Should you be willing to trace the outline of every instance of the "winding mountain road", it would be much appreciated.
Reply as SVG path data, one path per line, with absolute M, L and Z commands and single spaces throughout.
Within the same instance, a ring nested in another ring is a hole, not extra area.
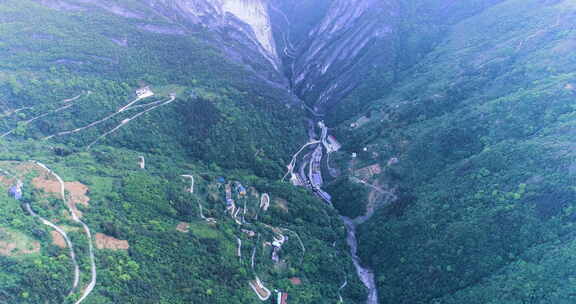
M 74 101 L 78 100 L 82 95 L 82 94 L 74 98 L 68 99 L 61 101 L 68 104 L 53 110 L 48 111 L 42 114 L 25 121 L 19 126 L 8 131 L 0 135 L 0 138 L 11 134 L 15 132 L 18 128 L 19 127 L 28 125 L 34 122 L 35 121 L 45 117 L 51 114 L 57 113 L 67 109 L 71 107 L 76 104 Z
M 239 258 L 241 262 L 242 259 L 242 250 L 241 252 L 242 246 L 242 240 L 240 238 L 236 237 L 237 241 L 237 255 Z
M 85 232 L 88 242 L 89 248 L 89 257 L 91 269 L 91 279 L 89 283 L 84 290 L 81 296 L 74 304 L 79 304 L 87 298 L 93 290 L 96 283 L 97 273 L 93 246 L 92 241 L 92 236 L 89 227 L 81 220 L 68 203 L 65 193 L 65 186 L 64 182 L 60 176 L 50 169 L 45 165 L 37 161 L 32 161 L 36 164 L 44 169 L 53 176 L 57 179 L 60 185 L 60 194 L 65 205 L 68 209 L 72 217 L 73 221 L 79 223 L 83 228 Z
M 212 218 L 208 218 L 204 216 L 203 212 L 203 208 L 201 204 L 199 203 L 198 202 L 200 216 L 201 218 L 210 223 L 216 223 L 216 219 Z
M 35 105 L 37 106 L 29 106 L 16 109 L 0 115 L 0 119 L 11 116 L 11 115 L 25 110 L 32 109 L 33 109 L 39 105 Z M 88 92 L 84 92 L 76 96 L 71 98 L 65 99 L 57 103 L 68 103 L 74 101 L 75 101 L 84 95 L 84 94 L 89 95 L 91 94 L 91 91 L 86 91 Z
M 248 283 L 255 292 L 260 299 L 260 300 L 265 301 L 269 298 L 271 294 L 270 290 L 265 287 L 256 273 L 255 268 L 255 258 L 256 254 L 257 244 L 259 244 L 260 238 L 260 234 L 258 234 L 257 240 L 255 245 L 254 245 L 251 257 L 251 268 L 253 273 L 255 277 L 256 287 L 252 282 Z M 267 294 L 266 296 L 261 296 L 257 289 L 259 288 Z
M 341 290 L 345 288 L 346 287 L 348 283 L 346 274 L 344 277 L 344 281 L 342 285 L 339 287 L 338 292 L 339 303 L 344 303 L 344 301 L 341 295 Z
M 280 228 L 280 229 L 291 233 L 295 235 L 298 240 L 302 250 L 301 263 L 302 264 L 304 257 L 306 253 L 306 249 L 303 242 L 302 241 L 298 233 L 295 232 L 289 229 L 285 228 Z
M 282 179 L 283 180 L 289 175 L 294 176 L 294 169 L 297 162 L 297 158 L 300 153 L 306 148 L 311 145 L 314 145 L 320 143 L 320 141 L 310 141 L 303 145 L 292 157 L 291 161 L 287 167 L 288 169 L 287 173 L 286 173 Z
M 192 195 L 194 192 L 194 176 L 192 175 L 181 175 L 181 176 L 186 178 L 190 178 L 191 181 L 191 185 L 189 191 Z
M 52 228 L 56 231 L 62 236 L 65 241 L 67 246 L 69 249 L 69 253 L 72 263 L 74 270 L 74 278 L 71 290 L 70 289 L 69 295 L 73 294 L 75 290 L 78 286 L 80 277 L 80 270 L 77 261 L 72 242 L 65 231 L 53 223 L 46 219 L 42 217 L 33 211 L 29 203 L 23 203 L 25 208 L 31 216 L 36 217 L 44 224 Z
M 106 116 L 103 118 L 78 128 L 71 130 L 59 132 L 51 135 L 44 138 L 46 140 L 50 139 L 54 137 L 66 135 L 76 133 L 89 128 L 93 127 L 111 119 L 118 115 L 127 111 L 142 107 L 146 107 L 156 105 L 165 102 L 165 100 L 162 100 L 146 104 L 133 106 L 133 104 L 138 101 L 145 98 L 138 98 L 132 101 L 127 104 L 111 114 Z
M 23 203 L 23 205 L 26 210 L 31 216 L 39 219 L 43 224 L 52 228 L 63 237 L 68 248 L 71 261 L 74 270 L 74 277 L 72 285 L 68 295 L 73 294 L 75 290 L 78 286 L 80 278 L 80 270 L 75 253 L 73 246 L 73 244 L 65 231 L 53 223 L 34 212 L 29 203 Z M 12 178 L 17 178 L 13 174 L 0 168 L 0 172 Z
M 121 123 L 109 131 L 101 135 L 95 140 L 87 146 L 88 151 L 94 144 L 95 144 L 109 135 L 115 132 L 127 124 L 131 121 L 159 107 L 170 104 L 171 103 L 175 100 L 176 100 L 176 96 L 172 95 L 168 100 L 163 102 L 163 103 L 153 106 L 143 111 L 136 114 L 129 118 L 124 119 Z
M 74 97 L 62 100 L 62 102 L 66 103 L 74 101 L 80 98 L 85 93 L 82 93 Z M 89 95 L 91 92 L 89 91 L 85 94 Z

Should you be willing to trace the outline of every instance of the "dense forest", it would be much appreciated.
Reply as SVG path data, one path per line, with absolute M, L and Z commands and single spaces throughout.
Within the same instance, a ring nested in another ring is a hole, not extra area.
M 236 1 L 178 1 L 0 0 L 0 303 L 106 304 L 111 303 L 278 303 L 284 293 L 290 303 L 365 303 L 369 292 L 377 289 L 377 304 L 526 303 L 574 303 L 576 166 L 573 139 L 576 90 L 575 26 L 576 6 L 572 0 L 484 0 L 462 1 L 406 0 L 391 1 L 243 0 L 241 5 L 216 7 Z M 322 186 L 312 185 L 315 153 L 305 145 L 331 147 L 316 163 Z M 374 275 L 375 289 L 358 277 L 358 269 L 367 270 L 362 279 Z M 319 199 L 319 186 L 330 194 L 331 201 Z M 262 41 L 271 38 L 275 48 L 266 50 Z
M 411 19 L 408 31 L 412 34 L 399 46 L 407 58 L 398 59 L 405 66 L 394 81 L 383 86 L 367 83 L 373 91 L 360 89 L 349 97 L 363 102 L 360 107 L 344 102 L 333 113 L 333 124 L 338 125 L 337 135 L 351 153 L 367 146 L 369 153 L 358 153 L 364 165 L 380 164 L 385 169 L 376 180 L 400 187 L 396 201 L 380 209 L 374 217 L 360 229 L 360 250 L 362 259 L 375 270 L 381 303 L 569 303 L 575 301 L 568 283 L 574 263 L 568 252 L 573 251 L 574 195 L 572 132 L 576 78 L 572 68 L 576 62 L 573 55 L 574 25 L 571 20 L 575 8 L 570 1 L 501 1 L 496 5 L 483 0 L 487 8 L 480 13 L 467 3 L 441 21 L 446 12 L 438 12 L 431 3 L 413 6 L 419 19 Z M 353 108 L 360 113 L 351 119 L 345 113 Z M 422 19 L 422 10 L 428 12 L 427 19 Z M 361 125 L 352 129 L 353 122 Z
M 335 303 L 340 297 L 357 302 L 365 296 L 346 252 L 345 231 L 335 211 L 304 191 L 280 182 L 288 155 L 304 137 L 302 108 L 294 104 L 285 92 L 265 84 L 242 66 L 230 61 L 218 50 L 204 42 L 212 35 L 207 32 L 192 32 L 188 35 L 162 34 L 142 30 L 140 23 L 98 10 L 85 13 L 52 10 L 31 0 L 0 2 L 1 37 L 0 78 L 1 134 L 0 168 L 2 189 L 0 198 L 0 303 L 76 303 L 90 279 L 89 244 L 79 224 L 72 220 L 61 197 L 42 184 L 56 183 L 32 160 L 44 162 L 67 183 L 66 196 L 73 201 L 77 195 L 67 184 L 86 187 L 87 204 L 78 206 L 85 222 L 92 229 L 98 284 L 84 303 L 254 303 L 260 302 L 249 284 L 257 275 L 269 289 L 288 293 L 291 301 L 302 303 Z M 81 275 L 78 290 L 70 291 L 74 275 L 68 248 L 58 243 L 59 235 L 26 210 L 28 204 L 34 212 L 62 227 L 73 243 Z M 242 183 L 250 192 L 246 197 L 238 197 L 236 204 L 246 213 L 241 226 L 226 211 L 225 184 Z M 276 262 L 271 259 L 272 248 L 269 243 L 282 234 L 287 238 Z M 7 191 L 17 180 L 23 181 L 23 199 L 15 200 Z M 272 200 L 266 213 L 259 208 L 260 194 L 268 193 Z M 155 95 L 140 99 L 135 90 L 148 87 Z M 180 175 L 192 175 L 195 179 L 195 193 L 188 193 L 188 180 Z M 145 170 L 138 165 L 140 158 L 145 161 Z M 166 22 L 159 19 L 151 21 L 161 25 Z M 344 280 L 348 287 L 339 292 Z

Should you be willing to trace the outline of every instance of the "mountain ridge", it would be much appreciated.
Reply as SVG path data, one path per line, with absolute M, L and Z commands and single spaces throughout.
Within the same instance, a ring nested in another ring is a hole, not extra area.
M 81 208 L 92 231 L 131 243 L 128 253 L 95 251 L 102 280 L 85 303 L 128 302 L 134 298 L 144 303 L 258 303 L 273 289 L 288 293 L 290 301 L 301 303 L 365 302 L 366 290 L 355 274 L 351 256 L 374 280 L 380 303 L 572 303 L 571 280 L 575 191 L 574 164 L 575 29 L 572 21 L 576 8 L 572 0 L 377 1 L 185 0 L 180 1 L 8 0 L 1 2 L 0 87 L 2 158 L 1 168 L 9 174 L 33 158 L 46 163 L 68 181 L 77 180 L 91 188 L 91 207 Z M 52 245 L 49 231 L 22 211 L 17 201 L 3 194 L 0 210 L 8 216 L 0 221 L 0 236 L 14 243 L 18 237 L 34 256 L 0 256 L 0 263 L 10 271 L 0 272 L 0 300 L 36 304 L 45 294 L 55 303 L 74 303 L 75 298 L 46 285 L 63 286 L 70 280 L 64 251 Z M 39 189 L 28 187 L 23 198 L 42 216 L 59 221 L 60 204 L 45 198 Z M 76 247 L 83 250 L 88 245 L 73 222 L 63 220 Z M 269 211 L 258 213 L 263 205 L 255 194 L 269 193 Z M 193 176 L 200 192 L 194 193 L 183 176 Z M 87 257 L 80 253 L 80 271 L 88 273 Z M 340 216 L 361 217 L 347 221 L 349 243 Z M 282 176 L 310 191 L 279 181 Z M 33 176 L 20 174 L 26 185 Z M 163 257 L 166 265 L 152 262 Z M 26 276 L 36 269 L 38 277 Z

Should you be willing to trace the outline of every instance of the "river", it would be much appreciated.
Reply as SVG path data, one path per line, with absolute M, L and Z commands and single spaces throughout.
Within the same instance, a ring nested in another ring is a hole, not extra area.
M 347 237 L 346 241 L 350 248 L 350 252 L 354 266 L 355 266 L 357 274 L 362 282 L 368 290 L 367 304 L 378 304 L 378 293 L 376 285 L 373 271 L 367 267 L 363 267 L 357 253 L 357 246 L 356 229 L 358 224 L 353 220 L 345 216 L 341 216 L 341 218 L 344 223 L 347 230 Z
M 313 148 L 323 147 L 326 152 L 323 157 L 326 162 L 327 168 L 330 169 L 328 162 L 330 153 L 334 151 L 327 142 L 328 130 L 327 126 L 321 120 L 311 120 L 308 127 L 309 141 L 299 150 L 293 156 L 286 175 L 298 176 L 302 180 L 308 180 L 308 183 L 304 183 L 300 184 L 310 189 L 315 188 L 315 192 L 319 191 L 323 180 L 321 167 L 313 164 L 314 157 L 307 159 L 307 157 L 301 158 L 302 165 L 300 165 L 300 169 L 304 168 L 308 162 L 310 172 L 307 177 L 304 172 L 294 173 L 294 170 L 297 166 L 298 156 L 306 147 Z M 367 205 L 366 213 L 362 216 L 352 219 L 344 216 L 340 216 L 347 230 L 347 243 L 350 248 L 350 253 L 353 264 L 360 279 L 368 291 L 367 304 L 378 304 L 378 292 L 373 271 L 366 267 L 362 266 L 361 261 L 357 253 L 358 244 L 356 235 L 357 227 L 371 218 L 375 211 L 376 207 L 375 203 Z M 316 126 L 320 127 L 321 131 L 320 140 L 317 140 Z M 390 199 L 390 196 L 395 197 L 391 192 L 384 191 L 378 188 L 379 192 L 384 192 Z M 319 195 L 324 200 L 331 205 L 330 197 Z M 313 178 L 318 174 L 321 178 Z

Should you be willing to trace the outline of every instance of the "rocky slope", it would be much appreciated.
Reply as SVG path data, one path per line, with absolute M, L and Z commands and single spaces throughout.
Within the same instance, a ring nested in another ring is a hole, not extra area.
M 37 0 L 43 7 L 13 0 L 2 2 L 7 26 L 3 27 L 2 104 L 7 114 L 68 95 L 75 90 L 100 91 L 91 97 L 100 110 L 116 110 L 132 88 L 144 83 L 162 89 L 166 97 L 173 90 L 190 97 L 143 121 L 148 128 L 135 128 L 105 142 L 109 145 L 181 160 L 203 161 L 195 167 L 212 172 L 241 168 L 252 182 L 252 173 L 267 181 L 279 178 L 289 156 L 306 138 L 303 128 L 304 104 L 317 116 L 322 116 L 344 148 L 333 156 L 343 172 L 334 185 L 366 187 L 367 197 L 353 201 L 369 201 L 372 208 L 386 201 L 379 193 L 393 191 L 399 199 L 379 209 L 371 220 L 359 227 L 359 258 L 374 270 L 380 303 L 572 303 L 573 295 L 569 289 L 573 274 L 566 270 L 576 264 L 570 254 L 573 246 L 574 204 L 573 102 L 576 83 L 574 76 L 574 2 L 569 0 L 482 0 L 458 1 L 400 0 L 269 0 L 147 0 L 143 1 Z M 30 112 L 2 122 L 5 133 L 14 130 L 8 138 L 37 139 L 55 132 L 80 127 L 102 113 L 79 103 L 80 110 L 57 121 L 28 122 Z M 332 212 L 327 224 L 314 216 L 301 216 L 307 208 L 291 200 L 300 212 L 293 224 L 312 228 L 311 239 L 319 238 L 336 217 Z M 311 289 L 299 294 L 301 303 L 319 303 L 326 297 L 336 298 L 338 284 L 329 279 L 327 291 Z M 101 133 L 95 132 L 69 139 L 58 139 L 60 153 L 71 153 L 69 146 L 82 147 Z M 331 251 L 324 245 L 337 237 L 318 240 L 321 256 L 315 260 L 334 279 L 339 274 L 321 261 Z M 347 301 L 361 302 L 364 296 L 357 278 L 351 288 L 343 291 Z M 312 282 L 325 280 L 311 261 L 299 269 Z M 140 176 L 123 177 L 127 186 L 143 180 L 154 186 L 154 181 Z M 114 163 L 103 150 L 93 155 L 99 162 Z M 155 199 L 130 193 L 127 199 L 152 203 Z M 280 287 L 287 288 L 283 275 L 270 272 Z M 94 29 L 84 34 L 79 24 L 94 24 Z M 235 299 L 248 299 L 240 293 L 225 291 Z M 46 13 L 45 6 L 58 11 L 57 18 Z M 35 19 L 24 12 L 31 7 L 36 8 Z M 206 291 L 194 291 L 203 299 L 211 299 Z M 172 211 L 165 206 L 156 206 L 169 217 Z M 21 18 L 30 20 L 26 26 L 16 22 Z M 223 238 L 233 238 L 225 226 Z M 207 240 L 205 251 L 215 250 Z M 335 245 L 344 246 L 342 234 Z M 104 221 L 110 231 L 117 226 Z
M 574 300 L 563 283 L 563 269 L 573 268 L 574 260 L 564 256 L 573 247 L 574 193 L 570 168 L 574 160 L 572 137 L 574 89 L 574 24 L 571 20 L 576 8 L 571 1 L 510 1 L 483 2 L 485 8 L 461 6 L 457 18 L 447 19 L 441 11 L 429 10 L 432 15 L 426 20 L 415 19 L 412 28 L 443 26 L 436 32 L 421 32 L 419 39 L 433 38 L 428 53 L 400 72 L 398 80 L 385 87 L 372 102 L 365 99 L 363 113 L 341 125 L 339 138 L 348 144 L 347 151 L 359 153 L 355 168 L 378 164 L 384 169 L 371 182 L 400 186 L 400 197 L 397 202 L 383 208 L 360 231 L 360 255 L 376 272 L 381 303 L 568 303 Z M 406 44 L 405 52 L 410 53 L 413 48 Z
M 214 1 L 210 0 L 190 1 L 185 0 L 179 1 L 149 0 L 136 3 L 130 2 L 83 0 L 37 0 L 42 4 L 55 9 L 67 11 L 88 11 L 96 9 L 101 9 L 116 15 L 132 19 L 138 20 L 142 29 L 152 32 L 167 34 L 188 35 L 201 31 L 204 35 L 203 39 L 211 40 L 212 45 L 226 52 L 228 60 L 233 60 L 258 71 L 267 80 L 272 80 L 279 83 L 285 82 L 278 74 L 280 60 L 276 51 L 276 46 L 272 33 L 272 28 L 267 1 L 261 0 L 222 0 Z
M 305 192 L 280 181 L 288 155 L 305 139 L 304 114 L 287 88 L 287 80 L 275 69 L 270 49 L 261 38 L 266 29 L 263 15 L 238 13 L 238 7 L 226 2 L 213 3 L 169 1 L 50 1 L 10 0 L 0 2 L 0 111 L 1 147 L 0 162 L 0 302 L 15 303 L 260 303 L 250 284 L 260 281 L 267 289 L 287 292 L 291 300 L 298 303 L 361 302 L 365 295 L 361 282 L 353 275 L 354 268 L 346 252 L 346 232 L 336 213 Z M 89 189 L 90 206 L 77 205 L 95 240 L 88 240 L 81 225 L 66 216 L 66 201 L 33 185 L 37 173 L 29 170 L 32 159 L 40 161 L 68 182 L 79 181 Z M 72 268 L 71 255 L 51 226 L 42 224 L 41 217 L 61 227 L 73 245 L 79 272 Z M 13 199 L 7 190 L 20 179 L 24 182 L 22 200 Z M 89 245 L 95 247 L 96 285 L 91 284 L 92 270 Z M 232 187 L 235 205 L 227 210 L 227 183 Z M 123 243 L 120 248 L 98 244 L 103 238 Z M 261 212 L 260 194 L 269 193 L 269 205 Z M 189 192 L 190 180 L 182 175 L 195 177 L 194 193 Z M 257 12 L 263 2 L 245 2 Z M 282 248 L 272 248 L 274 240 L 282 240 Z M 26 205 L 40 217 L 32 217 Z
M 393 1 L 355 0 L 357 1 L 332 1 L 325 9 L 321 16 L 305 35 L 299 36 L 294 32 L 288 33 L 286 42 L 292 46 L 292 50 L 284 53 L 288 66 L 288 74 L 292 82 L 294 93 L 302 98 L 319 111 L 323 112 L 341 99 L 362 81 L 358 76 L 365 74 L 380 64 L 386 65 L 390 63 L 392 55 L 387 56 L 387 52 L 395 39 L 395 26 L 398 10 Z M 300 17 L 298 7 L 292 8 L 287 8 L 289 26 L 283 30 L 293 30 Z M 376 48 L 378 52 L 378 58 L 374 57 Z M 303 5 L 297 2 L 292 5 Z

